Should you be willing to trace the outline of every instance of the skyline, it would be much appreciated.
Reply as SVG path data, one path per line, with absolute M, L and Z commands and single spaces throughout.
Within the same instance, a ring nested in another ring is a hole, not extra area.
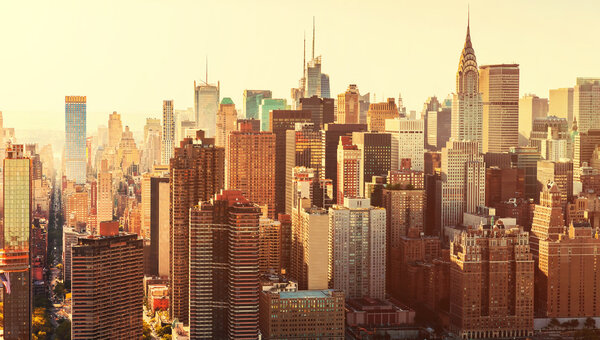
M 301 8 L 283 10 L 271 5 L 273 1 L 262 1 L 258 4 L 214 3 L 204 5 L 186 1 L 169 4 L 156 1 L 130 1 L 117 7 L 62 1 L 58 3 L 39 3 L 33 10 L 18 3 L 3 4 L 0 8 L 0 29 L 4 32 L 20 32 L 3 37 L 7 51 L 1 55 L 0 109 L 4 114 L 5 126 L 64 130 L 64 96 L 83 95 L 88 99 L 88 131 L 93 134 L 97 126 L 107 124 L 109 114 L 116 111 L 122 115 L 124 124 L 139 132 L 147 117 L 161 118 L 162 100 L 173 98 L 176 110 L 193 106 L 193 81 L 204 79 L 206 55 L 209 63 L 209 82 L 221 82 L 221 97 L 231 97 L 239 110 L 244 89 L 271 89 L 274 97 L 290 99 L 290 88 L 297 86 L 302 70 L 302 40 L 306 32 L 307 56 L 311 55 L 312 15 L 316 17 L 316 56 L 323 55 L 323 72 L 331 76 L 331 96 L 343 93 L 349 84 L 357 84 L 361 93 L 371 92 L 371 101 L 382 101 L 401 93 L 407 109 L 420 111 L 424 100 L 433 95 L 444 98 L 455 90 L 455 72 L 466 32 L 468 1 L 450 4 L 438 1 L 433 5 L 410 4 L 381 1 L 375 4 L 346 3 L 343 18 L 335 10 L 337 2 L 324 3 L 314 12 L 317 2 L 309 1 Z M 528 2 L 507 1 L 493 4 L 471 3 L 471 36 L 479 65 L 502 63 L 518 63 L 522 72 L 520 96 L 528 92 L 547 98 L 549 89 L 574 86 L 576 77 L 592 77 L 600 74 L 600 66 L 595 62 L 596 48 L 587 44 L 584 39 L 571 39 L 584 32 L 588 37 L 600 32 L 592 17 L 600 5 L 590 2 L 574 8 L 562 3 Z M 219 31 L 213 35 L 207 34 L 205 27 L 212 25 Z M 240 35 L 241 29 L 227 28 L 227 23 L 232 27 L 244 27 L 245 37 Z M 21 119 L 25 113 L 36 120 Z M 194 38 L 200 39 L 198 44 L 191 44 Z M 27 14 L 31 20 L 21 20 Z

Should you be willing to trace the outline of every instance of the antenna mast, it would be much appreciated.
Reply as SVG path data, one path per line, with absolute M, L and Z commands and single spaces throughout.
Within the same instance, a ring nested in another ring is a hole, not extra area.
M 313 32 L 312 49 L 312 58 L 314 61 L 315 44 L 315 18 L 313 15 Z

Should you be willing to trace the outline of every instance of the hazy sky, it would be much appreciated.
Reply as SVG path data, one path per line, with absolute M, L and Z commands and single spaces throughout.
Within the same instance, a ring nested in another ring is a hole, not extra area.
M 122 1 L 1 1 L 0 10 L 0 108 L 4 113 L 5 127 L 64 129 L 64 95 L 86 95 L 88 99 L 88 131 L 95 130 L 98 124 L 106 124 L 109 113 L 115 110 L 122 114 L 122 119 L 135 130 L 141 130 L 145 117 L 161 117 L 162 99 L 174 99 L 176 108 L 193 107 L 193 80 L 204 78 L 206 54 L 209 59 L 209 82 L 221 81 L 221 95 L 231 97 L 240 108 L 243 89 L 271 89 L 275 97 L 289 98 L 290 88 L 296 86 L 302 70 L 302 38 L 306 30 L 308 55 L 310 51 L 312 15 L 317 17 L 316 55 L 323 55 L 322 71 L 330 75 L 332 96 L 343 92 L 349 83 L 357 83 L 361 93 L 375 93 L 378 101 L 401 92 L 408 110 L 420 110 L 427 97 L 433 95 L 443 98 L 454 90 L 456 69 L 465 36 L 468 1 L 324 1 Z M 519 63 L 521 71 L 520 94 L 531 93 L 546 97 L 549 88 L 573 86 L 576 76 L 600 76 L 598 12 L 600 1 L 474 1 L 470 3 L 472 40 L 479 65 L 497 63 Z

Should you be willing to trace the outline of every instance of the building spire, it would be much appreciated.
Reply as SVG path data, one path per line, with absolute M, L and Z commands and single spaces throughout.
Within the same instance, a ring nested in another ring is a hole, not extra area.
M 315 18 L 313 15 L 313 32 L 312 49 L 312 58 L 314 61 L 315 44 Z
M 205 80 L 205 84 L 208 85 L 208 58 L 206 55 L 206 60 L 205 73 L 206 71 Z
M 305 60 L 306 56 L 306 43 L 305 30 L 304 33 L 304 42 L 303 59 L 303 78 L 306 70 L 306 64 Z

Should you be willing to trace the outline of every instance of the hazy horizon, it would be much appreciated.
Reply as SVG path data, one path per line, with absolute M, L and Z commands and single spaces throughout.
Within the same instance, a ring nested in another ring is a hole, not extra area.
M 274 97 L 289 99 L 290 88 L 297 86 L 302 70 L 302 38 L 306 32 L 308 58 L 311 52 L 312 16 L 316 17 L 316 55 L 323 55 L 322 71 L 330 75 L 332 97 L 344 91 L 349 83 L 356 83 L 361 93 L 376 94 L 378 102 L 401 93 L 408 110 L 420 110 L 427 97 L 434 95 L 442 98 L 454 91 L 456 70 L 466 31 L 468 1 L 437 1 L 425 4 L 401 1 L 307 1 L 300 6 L 284 9 L 275 1 L 199 3 L 190 1 L 137 1 L 94 3 L 71 1 L 41 2 L 34 5 L 18 2 L 7 2 L 0 5 L 0 29 L 5 33 L 2 38 L 5 51 L 0 56 L 0 109 L 4 114 L 4 126 L 20 129 L 64 130 L 64 95 L 87 95 L 88 132 L 92 133 L 100 123 L 106 125 L 111 111 L 121 112 L 123 124 L 140 131 L 146 117 L 160 117 L 163 99 L 173 99 L 178 110 L 193 106 L 193 81 L 205 78 L 205 57 L 209 60 L 209 83 L 221 81 L 221 97 L 231 97 L 240 109 L 243 89 L 271 89 Z M 566 2 L 531 1 L 470 2 L 471 34 L 478 64 L 519 63 L 521 73 L 520 94 L 533 93 L 546 98 L 550 88 L 573 87 L 576 77 L 600 75 L 600 65 L 597 61 L 598 47 L 589 39 L 572 39 L 582 35 L 592 37 L 600 33 L 595 16 L 600 7 L 596 2 L 583 2 L 576 7 Z

